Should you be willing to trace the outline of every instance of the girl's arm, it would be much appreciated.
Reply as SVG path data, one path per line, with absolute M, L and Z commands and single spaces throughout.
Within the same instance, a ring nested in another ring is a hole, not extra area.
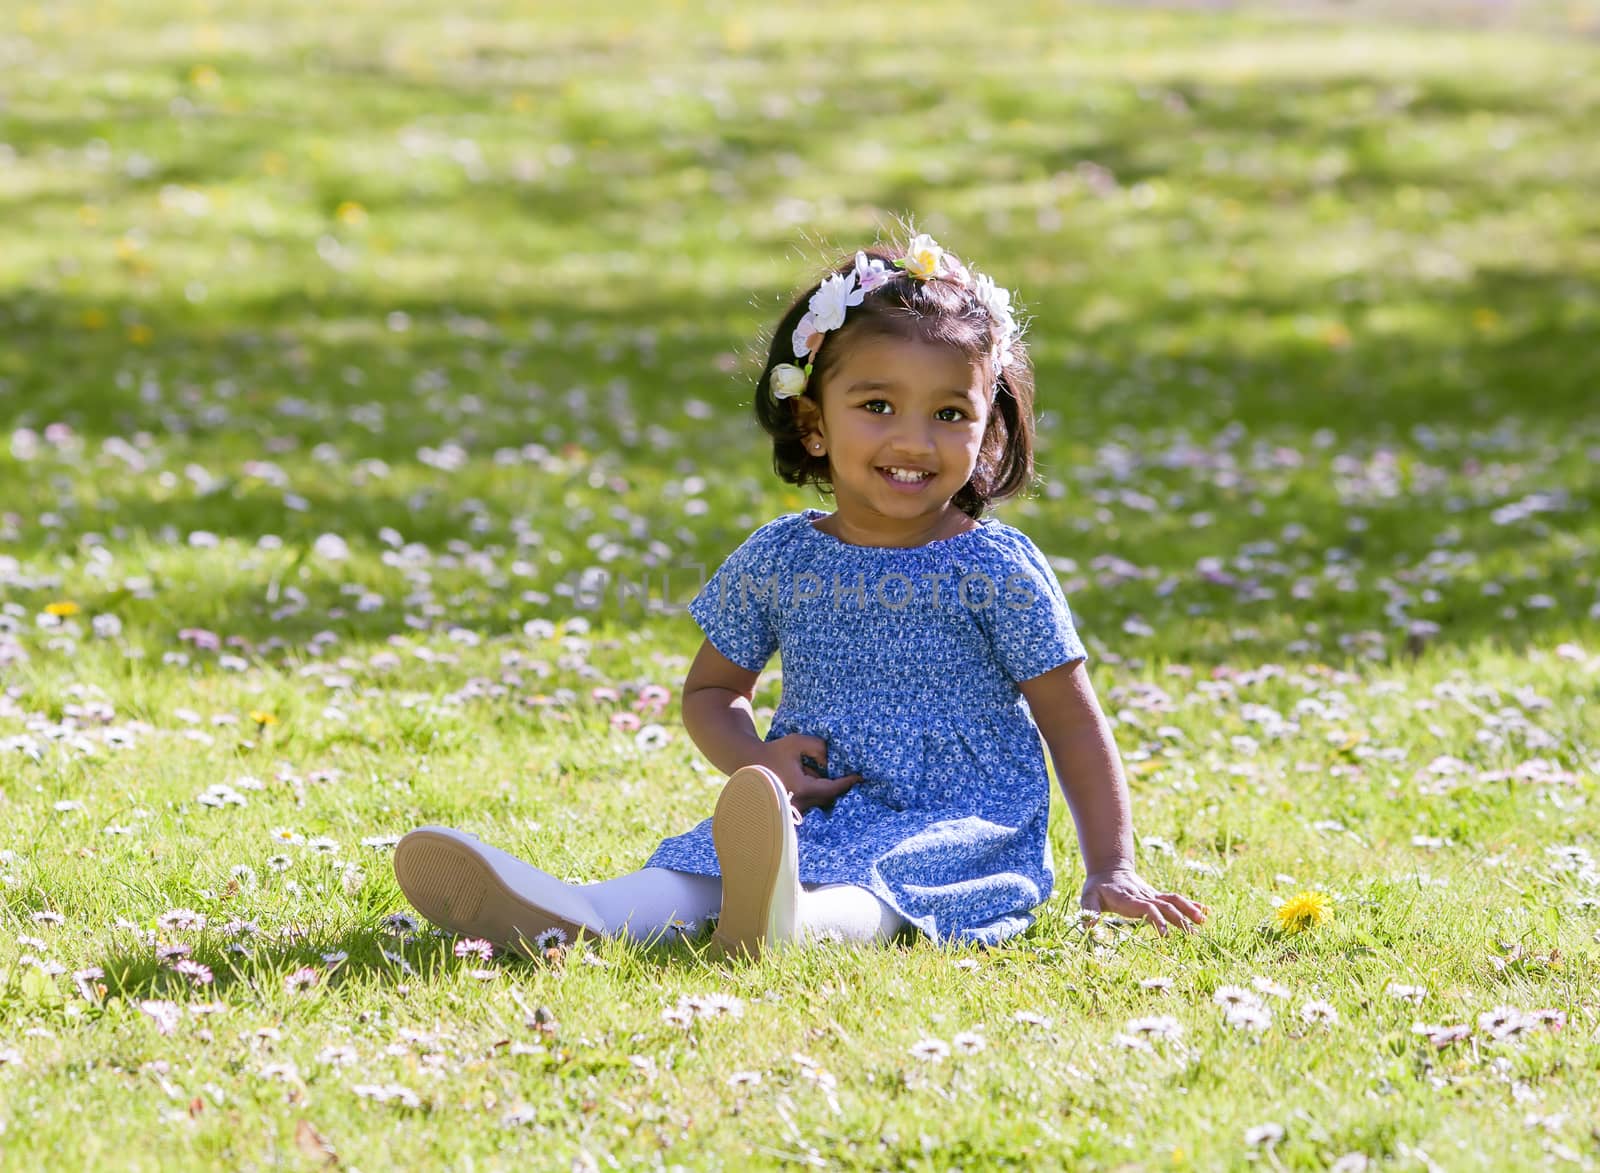
M 1178 894 L 1159 892 L 1136 872 L 1130 799 L 1114 737 L 1096 698 L 1083 660 L 1055 668 L 1019 684 L 1049 749 L 1065 797 L 1074 818 L 1087 875 L 1081 899 L 1084 908 L 1149 919 L 1164 936 L 1170 924 L 1188 930 L 1205 920 L 1208 909 Z
M 683 722 L 694 743 L 711 763 L 727 775 L 758 760 L 764 746 L 754 720 L 751 700 L 760 674 L 746 670 L 722 656 L 707 639 L 702 645 L 685 679 L 681 705 Z
M 803 756 L 825 765 L 828 748 L 822 738 L 795 733 L 767 742 L 757 732 L 751 703 L 759 675 L 727 659 L 706 639 L 689 669 L 684 686 L 681 707 L 684 726 L 700 751 L 725 775 L 749 765 L 764 765 L 778 775 L 798 810 L 829 802 L 860 780 L 860 774 L 832 779 L 809 773 L 802 761 Z

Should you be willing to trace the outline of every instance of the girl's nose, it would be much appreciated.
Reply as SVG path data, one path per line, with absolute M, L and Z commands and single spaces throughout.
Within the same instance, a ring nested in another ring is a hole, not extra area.
M 924 456 L 932 453 L 934 449 L 933 432 L 931 427 L 924 423 L 907 420 L 897 431 L 894 437 L 894 449 L 906 456 Z

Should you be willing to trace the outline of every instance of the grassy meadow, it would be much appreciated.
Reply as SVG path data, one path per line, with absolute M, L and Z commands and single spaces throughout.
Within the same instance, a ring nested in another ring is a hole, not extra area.
M 397 0 L 23 0 L 0 15 L 0 1167 L 170 1169 L 988 1168 L 1398 1170 L 1600 1167 L 1600 845 L 1600 4 L 1370 5 L 1191 10 L 1058 4 L 531 4 Z M 534 961 L 469 956 L 408 917 L 388 863 L 397 836 L 424 821 L 460 825 L 569 879 L 598 880 L 639 866 L 657 841 L 708 815 L 719 784 L 678 723 L 678 687 L 700 636 L 683 610 L 697 574 L 777 513 L 826 502 L 778 483 L 748 408 L 763 331 L 822 264 L 907 217 L 1017 292 L 1039 376 L 1039 488 L 1000 510 L 1054 559 L 1129 768 L 1144 874 L 1210 904 L 1214 920 L 1193 938 L 1078 915 L 1081 862 L 1063 803 L 1051 825 L 1059 883 L 1032 931 L 998 949 L 820 948 L 732 966 L 688 938 L 649 951 L 602 940 Z

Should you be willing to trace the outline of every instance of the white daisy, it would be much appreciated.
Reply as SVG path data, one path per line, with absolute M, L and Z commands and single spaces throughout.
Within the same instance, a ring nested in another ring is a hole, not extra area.
M 963 1054 L 975 1054 L 982 1051 L 986 1045 L 986 1039 L 981 1033 L 974 1031 L 963 1031 L 953 1036 L 952 1043 L 955 1050 Z
M 1244 1135 L 1245 1143 L 1251 1147 L 1270 1146 L 1274 1145 L 1283 1139 L 1285 1132 L 1283 1126 L 1274 1122 L 1270 1122 L 1247 1129 Z
M 648 752 L 652 752 L 661 749 L 671 741 L 671 733 L 662 725 L 655 723 L 650 723 L 642 726 L 633 737 L 637 747 Z
M 1280 998 L 1286 998 L 1290 997 L 1290 991 L 1284 986 L 1263 976 L 1258 976 L 1252 979 L 1252 987 L 1260 993 Z
M 1226 1023 L 1235 1028 L 1257 1034 L 1267 1029 L 1272 1024 L 1272 1016 L 1264 1006 L 1243 1004 L 1230 1006 L 1225 1015 Z
M 1184 1027 L 1175 1017 L 1169 1015 L 1158 1015 L 1131 1019 L 1123 1028 L 1128 1034 L 1147 1036 L 1163 1040 L 1176 1040 L 1182 1037 Z
M 1388 996 L 1414 1004 L 1420 1004 L 1427 996 L 1427 986 L 1411 985 L 1391 981 L 1385 988 L 1385 992 Z
M 1217 988 L 1212 999 L 1215 1004 L 1228 1008 L 1239 1006 L 1254 1007 L 1261 1007 L 1261 1000 L 1256 994 L 1249 990 L 1233 985 L 1225 985 Z
M 1339 1023 L 1339 1015 L 1335 1007 L 1326 1001 L 1310 1000 L 1303 1003 L 1298 1011 L 1303 1021 L 1309 1024 L 1318 1024 L 1333 1025 Z

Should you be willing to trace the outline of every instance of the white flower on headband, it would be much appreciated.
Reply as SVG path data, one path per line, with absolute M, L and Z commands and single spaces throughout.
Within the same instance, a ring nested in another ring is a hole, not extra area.
M 809 359 L 821 345 L 822 335 L 843 325 L 847 309 L 861 304 L 865 291 L 858 286 L 856 274 L 845 274 L 834 274 L 821 283 L 808 302 L 808 311 L 797 326 L 792 337 L 792 347 L 797 357 Z
M 979 274 L 972 285 L 972 291 L 976 299 L 985 306 L 998 323 L 1007 323 L 1012 322 L 1011 299 L 1010 291 L 997 285 L 990 276 Z
M 1015 330 L 1003 333 L 993 348 L 992 355 L 997 368 L 1003 369 L 1009 366 L 1013 360 L 1013 345 L 1016 335 Z
M 895 262 L 896 266 L 915 278 L 925 280 L 938 276 L 946 255 L 941 246 L 928 234 L 918 234 L 911 241 L 906 255 Z
M 986 309 L 997 327 L 998 337 L 994 350 L 994 354 L 997 365 L 1003 368 L 1011 363 L 1013 343 L 1020 333 L 1011 308 L 1011 291 L 997 285 L 990 276 L 980 274 L 972 282 L 973 295 Z
M 862 290 L 858 288 L 855 274 L 846 275 L 834 274 L 821 283 L 808 304 L 815 328 L 820 332 L 827 332 L 838 329 L 844 322 L 847 308 L 860 305 L 864 295 Z
M 804 393 L 808 380 L 804 371 L 792 364 L 784 363 L 773 367 L 769 377 L 769 386 L 774 397 L 780 400 L 799 396 Z

